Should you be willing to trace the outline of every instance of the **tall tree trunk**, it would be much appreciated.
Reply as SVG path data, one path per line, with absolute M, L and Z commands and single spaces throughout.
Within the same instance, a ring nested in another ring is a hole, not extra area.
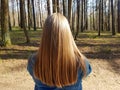
M 79 33 L 80 23 L 80 0 L 76 0 L 77 2 L 77 25 L 76 23 L 77 27 L 77 28 L 75 36 L 75 40 L 77 40 L 77 37 Z
M 93 30 L 95 30 L 95 25 L 94 14 L 94 5 L 93 7 Z
M 47 0 L 47 7 L 48 15 L 51 15 L 50 8 L 50 0 Z
M 7 46 L 11 45 L 11 41 L 9 33 L 9 11 L 8 0 L 1 0 L 1 8 L 2 6 L 1 13 L 1 20 L 2 18 L 1 22 L 2 20 L 1 27 L 1 31 L 2 35 L 1 33 L 2 37 L 2 40 L 3 46 Z
M 98 36 L 100 36 L 101 26 L 101 15 L 100 17 L 101 13 L 101 0 L 99 2 L 99 27 Z
M 51 4 L 52 0 L 47 0 L 47 7 L 48 15 L 51 15 L 52 14 L 52 10 L 51 6 L 52 2 Z
M 114 19 L 115 31 L 117 30 L 117 0 L 113 0 L 115 1 L 112 3 L 114 3 L 113 7 L 114 13 Z
M 68 17 L 68 0 L 63 0 L 63 14 L 67 19 Z
M 27 1 L 28 13 L 28 27 L 29 31 L 32 25 L 32 15 L 31 8 L 31 4 L 30 0 Z
M 60 6 L 59 8 L 60 4 L 59 6 L 59 0 L 57 0 L 57 11 L 59 14 L 60 10 Z
M 42 11 L 40 5 L 40 1 L 38 0 L 38 5 L 39 13 L 40 17 L 39 15 L 40 22 L 40 26 L 42 29 L 42 13 L 41 15 Z
M 32 0 L 32 5 L 33 15 L 34 27 L 34 31 L 36 31 L 36 20 L 35 13 L 34 0 Z
M 9 31 L 12 31 L 11 21 L 10 18 L 10 13 L 9 15 Z
M 83 32 L 83 17 L 84 11 L 83 13 L 84 9 L 83 11 L 84 4 L 84 0 L 81 0 L 81 32 Z
M 107 1 L 108 0 L 104 1 L 105 13 L 104 19 L 104 23 L 103 27 L 104 25 L 104 30 L 107 30 L 107 13 L 106 9 L 107 5 L 106 6 Z
M 76 22 L 76 13 L 75 9 L 77 9 L 73 7 L 75 7 L 75 1 L 73 1 L 72 14 L 72 32 L 74 36 L 75 32 L 76 26 L 75 28 Z
M 75 29 L 76 21 L 76 13 L 74 12 L 72 12 L 73 16 L 72 14 L 72 32 L 74 36 L 75 31 L 76 27 Z
M 87 30 L 88 28 L 88 16 L 87 9 L 88 7 L 87 6 L 88 2 L 87 4 L 88 0 L 85 0 L 84 3 L 84 29 Z
M 113 4 L 113 0 L 111 0 L 111 7 L 112 19 L 112 35 L 113 35 L 117 34 L 115 32 L 115 22 L 114 11 Z
M 110 31 L 110 0 L 109 0 L 108 5 L 108 21 L 107 30 Z
M 70 27 L 72 27 L 72 6 L 73 0 L 68 0 L 68 20 L 70 24 Z
M 18 14 L 18 26 L 20 26 L 20 15 L 19 10 L 20 12 L 19 7 L 19 0 L 16 0 L 17 4 L 17 8 Z
M 103 31 L 103 21 L 104 23 L 103 14 L 104 14 L 103 11 L 103 0 L 101 0 L 101 31 Z
M 57 12 L 57 0 L 52 0 L 53 5 L 52 3 L 53 7 L 53 13 Z
M 1 27 L 1 0 L 0 1 L 0 29 Z
M 26 23 L 25 14 L 25 1 L 24 0 L 20 0 L 20 13 L 21 19 L 21 23 L 23 27 L 22 29 L 24 30 L 25 35 L 26 39 L 26 43 L 29 43 L 30 41 L 26 27 Z
M 14 28 L 15 26 L 15 15 L 14 6 L 14 2 L 16 1 L 12 0 L 12 11 L 13 23 Z
M 96 0 L 96 7 L 95 11 L 96 11 L 95 19 L 96 23 L 95 30 L 99 31 L 98 30 L 98 0 Z
M 118 0 L 118 7 L 117 5 L 118 11 L 118 30 L 117 30 L 119 34 L 120 32 L 120 0 Z

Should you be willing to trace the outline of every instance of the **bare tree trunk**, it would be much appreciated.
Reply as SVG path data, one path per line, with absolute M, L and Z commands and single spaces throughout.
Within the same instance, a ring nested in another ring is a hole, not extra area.
M 73 10 L 72 15 L 72 30 L 73 36 L 75 33 L 76 26 L 75 28 L 76 22 L 76 12 L 74 6 L 75 8 L 75 2 L 74 0 L 73 5 L 72 12 Z
M 106 9 L 107 5 L 106 6 L 107 0 L 104 1 L 105 13 L 104 19 L 104 23 L 103 27 L 104 25 L 104 30 L 107 30 L 107 13 Z
M 0 1 L 0 29 L 1 27 L 1 0 Z
M 96 0 L 96 24 L 95 28 L 98 32 L 98 15 L 99 17 L 98 13 L 99 9 L 98 3 L 98 0 Z
M 101 13 L 101 0 L 99 2 L 99 27 L 98 36 L 100 36 L 101 26 L 101 15 L 100 17 Z
M 41 15 L 42 11 L 40 5 L 40 1 L 38 0 L 38 5 L 39 13 L 40 17 L 39 15 L 40 21 L 40 26 L 42 29 L 42 13 Z
M 117 0 L 114 0 L 113 11 L 114 9 L 114 20 L 115 18 L 114 22 L 115 28 L 115 32 L 117 29 Z
M 113 35 L 117 34 L 115 32 L 115 23 L 114 25 L 115 21 L 114 13 L 113 4 L 113 0 L 111 0 L 111 7 L 112 19 L 112 35 Z
M 75 36 L 75 40 L 77 40 L 77 37 L 79 33 L 80 23 L 80 0 L 76 0 L 77 2 L 77 25 L 76 23 L 77 27 L 77 28 Z
M 87 4 L 88 0 L 85 0 L 84 3 L 84 29 L 87 30 L 88 28 L 88 18 L 87 7 L 88 9 Z
M 30 0 L 27 1 L 28 13 L 28 27 L 29 31 L 32 25 L 32 15 L 31 8 L 31 4 Z
M 53 13 L 57 12 L 57 0 L 52 0 L 53 5 L 52 3 L 53 7 Z
M 60 12 L 59 1 L 60 0 L 57 0 L 57 12 Z
M 104 23 L 103 14 L 103 0 L 101 0 L 101 31 L 103 31 L 103 21 Z
M 9 30 L 12 31 L 11 21 L 10 18 L 10 14 L 9 16 Z
M 120 0 L 118 0 L 118 7 L 117 5 L 118 11 L 118 30 L 117 30 L 119 34 L 120 32 Z
M 52 14 L 52 10 L 51 12 L 52 8 L 51 10 L 51 5 L 50 1 L 52 0 L 47 0 L 47 7 L 48 15 L 51 15 Z
M 13 23 L 14 28 L 15 26 L 15 15 L 14 6 L 14 2 L 16 1 L 12 0 L 12 11 Z
M 30 41 L 26 27 L 26 23 L 25 14 L 25 4 L 24 0 L 20 0 L 20 13 L 21 19 L 21 23 L 23 27 L 22 29 L 24 30 L 25 35 L 26 39 L 26 43 L 30 43 Z
M 70 24 L 70 27 L 72 27 L 72 6 L 73 0 L 68 0 L 68 20 Z
M 33 15 L 34 27 L 34 31 L 36 31 L 36 22 L 35 11 L 34 4 L 34 0 L 32 0 L 32 5 Z
M 84 0 L 81 0 L 81 32 L 83 32 L 83 14 L 84 12 L 83 13 L 84 9 L 83 11 L 84 4 Z
M 20 12 L 19 8 L 19 4 L 18 0 L 16 0 L 17 4 L 17 8 L 18 14 L 18 26 L 20 26 L 20 15 L 19 10 Z
M 72 32 L 74 36 L 75 31 L 76 27 L 75 29 L 76 17 L 76 13 L 75 12 L 71 13 L 73 14 L 72 17 Z
M 107 28 L 109 32 L 110 30 L 110 0 L 109 0 L 108 5 L 108 28 Z
M 93 28 L 95 31 L 95 25 L 94 14 L 94 5 L 93 7 Z
M 63 0 L 63 14 L 67 19 L 68 17 L 68 0 Z
M 1 31 L 2 35 L 1 33 L 2 37 L 2 42 L 3 46 L 7 46 L 11 45 L 11 41 L 9 33 L 9 11 L 8 0 L 1 0 L 1 8 L 2 6 L 1 13 L 1 20 L 2 18 L 1 22 L 2 20 L 1 27 Z

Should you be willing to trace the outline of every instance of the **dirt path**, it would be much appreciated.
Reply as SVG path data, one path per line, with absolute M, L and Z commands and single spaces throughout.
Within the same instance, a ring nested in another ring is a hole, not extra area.
M 116 63 L 120 63 L 120 60 L 114 60 L 114 62 L 110 61 L 103 60 L 102 58 L 102 60 L 98 59 L 100 60 L 94 59 L 90 59 L 90 62 L 93 70 L 91 75 L 89 76 L 83 80 L 83 90 L 120 90 L 120 66 L 114 65 L 111 66 L 111 62 L 112 64 L 116 62 Z M 34 82 L 33 82 L 31 77 L 29 75 L 26 69 L 27 60 L 13 60 L 13 59 L 11 60 L 1 61 L 0 64 L 0 90 L 33 90 L 34 86 Z

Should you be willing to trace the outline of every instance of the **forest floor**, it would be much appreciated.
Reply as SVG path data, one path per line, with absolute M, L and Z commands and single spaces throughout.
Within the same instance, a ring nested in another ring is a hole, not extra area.
M 96 32 L 91 32 L 93 33 L 87 32 L 85 33 L 79 34 L 79 38 L 76 42 L 81 52 L 87 57 L 88 57 L 90 63 L 92 67 L 92 72 L 87 78 L 83 79 L 83 90 L 120 90 L 120 35 L 113 36 L 112 37 L 110 33 L 102 33 L 102 37 L 98 37 Z M 0 90 L 33 90 L 34 86 L 34 83 L 31 77 L 28 73 L 26 69 L 27 62 L 27 58 L 28 58 L 30 54 L 35 53 L 38 48 L 40 41 L 41 33 L 40 29 L 39 31 L 31 31 L 29 32 L 31 40 L 31 43 L 29 44 L 24 44 L 25 40 L 24 36 L 23 31 L 16 31 L 16 30 L 11 32 L 11 38 L 13 45 L 6 48 L 2 47 L 0 47 Z

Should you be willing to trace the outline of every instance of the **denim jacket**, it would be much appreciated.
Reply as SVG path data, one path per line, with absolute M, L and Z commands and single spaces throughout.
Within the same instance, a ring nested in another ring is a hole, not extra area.
M 34 90 L 82 90 L 82 80 L 83 74 L 81 70 L 78 71 L 78 78 L 77 82 L 73 85 L 67 86 L 60 88 L 54 87 L 56 86 L 52 87 L 48 86 L 44 84 L 39 80 L 34 77 L 33 71 L 33 67 L 35 63 L 36 57 L 35 53 L 34 55 L 33 53 L 29 58 L 28 62 L 27 69 L 29 73 L 32 77 L 35 83 L 35 85 Z M 92 70 L 90 65 L 88 61 L 89 60 L 85 60 L 86 65 L 87 75 L 89 75 L 91 71 Z

